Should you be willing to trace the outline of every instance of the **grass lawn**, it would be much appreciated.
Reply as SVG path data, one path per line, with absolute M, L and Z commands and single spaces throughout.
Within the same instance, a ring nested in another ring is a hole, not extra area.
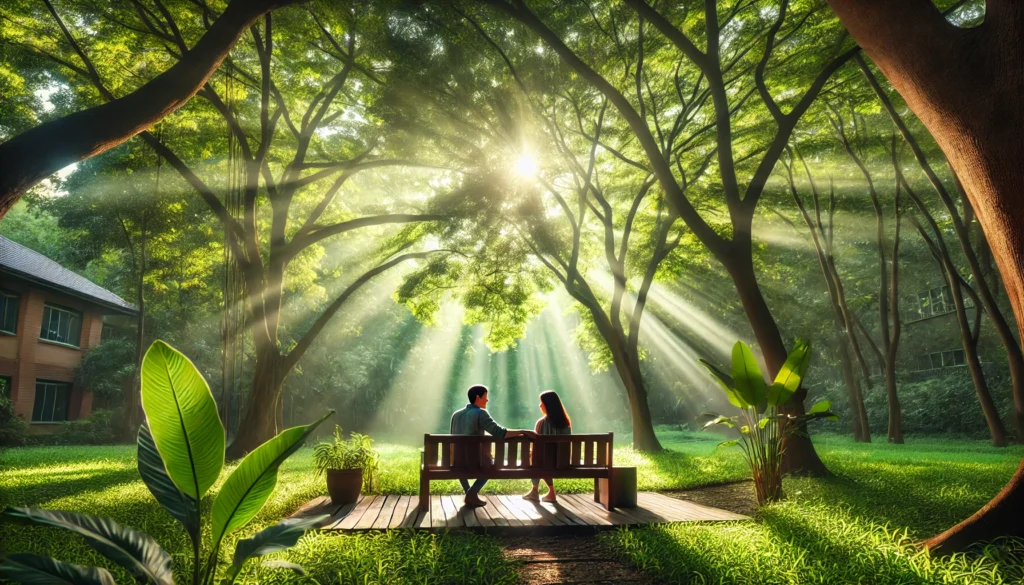
M 860 445 L 839 437 L 816 438 L 823 457 L 836 476 L 828 479 L 791 479 L 784 484 L 789 500 L 761 511 L 757 522 L 704 525 L 675 524 L 662 527 L 606 533 L 601 537 L 629 561 L 670 583 L 1010 583 L 1024 581 L 1024 562 L 1007 547 L 991 548 L 982 556 L 932 560 L 914 549 L 912 542 L 948 526 L 977 509 L 1003 486 L 1024 454 L 1024 448 L 994 449 L 979 441 L 909 439 L 908 446 Z M 173 520 L 155 503 L 136 473 L 133 446 L 21 448 L 0 452 L 0 504 L 72 510 L 108 516 L 151 534 L 173 554 L 176 574 L 188 575 L 187 539 Z M 464 533 L 435 535 L 394 532 L 376 535 L 306 535 L 296 548 L 280 556 L 304 565 L 310 574 L 304 578 L 252 564 L 241 580 L 248 583 L 304 580 L 319 583 L 514 583 L 515 575 L 493 539 Z M 658 434 L 669 452 L 647 457 L 625 448 L 616 449 L 617 464 L 638 466 L 641 490 L 679 489 L 743 479 L 746 474 L 737 450 L 716 450 L 716 436 L 665 431 Z M 322 483 L 311 475 L 311 449 L 303 449 L 283 466 L 277 489 L 265 509 L 239 536 L 249 536 L 323 491 Z M 79 539 L 54 529 L 28 528 L 0 523 L 0 553 L 41 552 L 75 563 L 108 565 Z M 418 488 L 418 449 L 410 446 L 381 445 L 382 471 L 379 492 L 414 495 Z M 494 481 L 484 492 L 517 493 L 526 489 L 528 482 Z M 591 481 L 559 481 L 563 491 L 591 491 Z M 459 489 L 454 481 L 431 484 L 436 493 L 454 493 Z M 119 583 L 129 583 L 127 575 L 114 571 Z

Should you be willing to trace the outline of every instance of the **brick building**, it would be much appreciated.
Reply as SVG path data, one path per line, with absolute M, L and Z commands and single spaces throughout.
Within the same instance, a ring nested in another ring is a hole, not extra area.
M 7 393 L 14 404 L 14 414 L 29 422 L 32 432 L 42 433 L 54 431 L 61 422 L 88 417 L 92 409 L 92 393 L 74 384 L 74 371 L 84 352 L 100 343 L 110 332 L 110 326 L 103 323 L 106 315 L 137 315 L 136 307 L 116 295 L 38 253 L 0 236 L 0 392 Z

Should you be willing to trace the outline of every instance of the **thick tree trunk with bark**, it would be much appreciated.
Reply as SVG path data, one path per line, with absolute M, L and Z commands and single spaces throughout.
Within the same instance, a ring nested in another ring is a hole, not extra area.
M 35 184 L 70 164 L 109 150 L 145 130 L 188 102 L 217 69 L 239 37 L 253 21 L 265 13 L 302 0 L 234 0 L 190 51 L 169 69 L 130 94 L 106 103 L 47 122 L 22 133 L 0 145 L 0 218 Z
M 828 0 L 842 22 L 933 135 L 958 176 L 982 226 L 1001 275 L 1020 331 L 1024 335 L 1024 258 L 1024 161 L 1024 78 L 1019 64 L 1024 61 L 1024 3 L 1008 0 L 988 0 L 984 24 L 971 30 L 960 30 L 947 23 L 929 0 L 890 2 L 886 0 Z M 975 543 L 1007 535 L 1024 537 L 1024 462 L 1007 485 L 996 497 L 970 518 L 925 543 L 931 549 L 942 552 L 959 551 Z M 1024 410 L 1024 395 L 1013 393 L 1018 417 Z
M 236 436 L 227 449 L 226 456 L 229 460 L 240 459 L 279 432 L 277 413 L 282 399 L 283 382 L 291 368 L 285 368 L 285 358 L 274 349 L 266 349 L 257 355 L 252 385 L 243 416 L 239 424 Z

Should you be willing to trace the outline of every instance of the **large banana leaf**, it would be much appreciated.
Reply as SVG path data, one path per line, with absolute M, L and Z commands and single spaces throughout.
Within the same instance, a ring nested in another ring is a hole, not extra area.
M 0 564 L 0 577 L 10 581 L 24 585 L 116 585 L 112 576 L 106 569 L 99 567 L 89 567 L 62 562 L 49 557 L 32 554 L 14 554 L 5 558 Z
M 3 514 L 16 521 L 63 528 L 78 533 L 84 537 L 87 543 L 106 557 L 124 567 L 138 579 L 148 581 L 156 585 L 173 585 L 170 555 L 154 540 L 145 534 L 123 526 L 108 518 L 79 514 L 70 512 L 25 508 L 16 508 L 8 507 Z
M 213 546 L 218 546 L 223 536 L 246 524 L 257 514 L 271 494 L 276 484 L 278 468 L 289 456 L 299 449 L 309 434 L 333 412 L 308 425 L 295 427 L 286 430 L 248 454 L 222 485 L 214 503 L 212 513 Z
M 767 386 L 757 362 L 749 346 L 742 341 L 738 341 L 734 346 L 732 354 L 732 362 L 734 387 L 744 405 L 740 405 L 741 408 L 755 407 L 761 405 L 765 400 L 767 392 Z
M 158 502 L 167 510 L 170 515 L 179 521 L 194 543 L 198 542 L 200 526 L 197 502 L 179 490 L 167 474 L 165 467 L 153 439 L 147 423 L 143 423 L 139 430 L 137 455 L 138 469 L 142 479 Z
M 733 378 L 706 360 L 700 358 L 699 362 L 711 373 L 725 393 L 729 402 L 740 409 L 746 407 L 741 396 L 737 392 L 734 387 L 734 382 Z
M 141 372 L 142 384 L 142 402 L 153 438 L 168 475 L 180 491 L 198 502 L 217 479 L 224 465 L 225 434 L 213 396 L 205 380 L 188 358 L 162 341 L 157 340 L 149 348 L 144 358 Z
M 231 575 L 237 574 L 247 560 L 251 558 L 282 551 L 295 545 L 304 533 L 310 528 L 318 526 L 330 517 L 328 514 L 303 518 L 287 518 L 261 531 L 249 539 L 242 539 L 237 542 L 233 558 L 233 564 L 229 571 Z
M 802 340 L 797 340 L 786 361 L 768 391 L 767 398 L 767 404 L 774 406 L 783 406 L 799 388 L 803 377 L 809 366 L 811 354 L 810 345 Z

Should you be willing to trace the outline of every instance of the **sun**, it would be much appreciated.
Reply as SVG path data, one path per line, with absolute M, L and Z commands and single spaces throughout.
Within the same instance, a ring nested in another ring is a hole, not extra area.
M 516 161 L 514 166 L 514 170 L 517 175 L 526 178 L 533 178 L 537 176 L 539 169 L 539 163 L 536 157 L 531 154 L 525 153 L 519 156 Z

